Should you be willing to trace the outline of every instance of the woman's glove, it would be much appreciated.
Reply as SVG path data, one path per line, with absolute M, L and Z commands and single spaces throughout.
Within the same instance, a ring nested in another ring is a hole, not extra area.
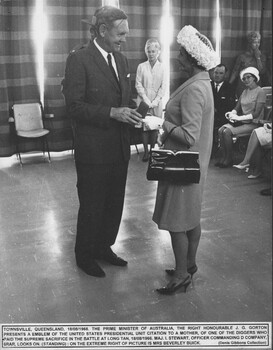
M 161 134 L 159 132 L 157 138 L 157 143 L 159 147 L 162 147 L 163 145 L 163 138 Z
M 252 114 L 249 114 L 240 116 L 234 115 L 232 115 L 231 119 L 234 121 L 249 121 L 253 119 L 253 115 Z
M 146 116 L 143 122 L 148 130 L 159 130 L 161 128 L 164 121 L 163 119 L 153 116 Z
M 232 111 L 225 113 L 225 115 L 226 119 L 230 120 L 234 119 L 232 118 L 237 116 L 237 111 L 236 110 L 232 110 Z

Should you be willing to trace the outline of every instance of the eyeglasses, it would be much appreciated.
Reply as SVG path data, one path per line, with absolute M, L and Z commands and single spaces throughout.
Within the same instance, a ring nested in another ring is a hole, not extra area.
M 249 80 L 251 78 L 255 78 L 251 75 L 245 75 L 242 79 L 242 81 Z

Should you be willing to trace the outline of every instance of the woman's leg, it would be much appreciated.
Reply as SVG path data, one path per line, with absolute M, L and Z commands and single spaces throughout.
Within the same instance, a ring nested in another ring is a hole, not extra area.
M 178 278 L 182 280 L 187 277 L 188 273 L 187 272 L 187 268 L 188 246 L 188 237 L 186 233 L 187 232 L 170 232 L 172 245 L 173 250 L 175 259 L 175 271 L 174 278 Z
M 154 148 L 157 140 L 158 135 L 158 131 L 156 130 L 151 130 L 150 133 L 150 144 L 151 146 L 149 147 Z
M 196 265 L 196 256 L 200 240 L 201 234 L 201 228 L 200 223 L 198 226 L 191 230 L 184 232 L 170 232 L 172 244 L 175 260 L 175 271 L 170 281 L 167 286 L 168 287 L 172 286 L 175 283 L 180 283 L 184 280 L 189 276 L 188 269 Z
M 247 148 L 245 156 L 243 160 L 240 164 L 241 165 L 245 165 L 250 163 L 251 158 L 253 155 L 255 151 L 259 146 L 260 145 L 255 130 L 253 130 L 250 137 Z
M 142 134 L 142 138 L 144 150 L 143 161 L 147 161 L 148 159 L 149 152 L 148 148 L 149 140 L 149 131 L 143 131 Z
M 220 148 L 220 152 L 221 156 L 216 165 L 218 165 L 223 164 L 226 154 L 225 150 L 225 146 L 223 137 L 223 133 L 225 129 L 225 128 L 223 125 L 220 129 L 219 127 L 218 134 L 218 136 Z
M 251 158 L 251 169 L 252 175 L 258 176 L 259 175 L 262 173 L 262 146 L 261 148 L 259 141 L 258 144 L 256 148 L 253 151 Z
M 196 265 L 196 256 L 200 240 L 201 234 L 201 225 L 199 224 L 198 226 L 191 230 L 186 232 L 188 239 L 188 244 L 187 263 L 187 268 L 191 268 Z
M 170 232 L 172 244 L 175 260 L 175 267 L 174 274 L 171 275 L 171 279 L 166 287 L 160 288 L 156 290 L 161 294 L 172 294 L 179 290 L 186 292 L 187 288 L 191 282 L 191 275 L 187 271 L 187 265 L 188 243 L 188 238 L 186 232 Z
M 232 137 L 232 133 L 230 129 L 229 128 L 225 128 L 223 132 L 223 143 L 225 151 L 225 157 L 223 163 L 223 165 L 227 166 L 231 164 L 232 162 L 233 143 Z

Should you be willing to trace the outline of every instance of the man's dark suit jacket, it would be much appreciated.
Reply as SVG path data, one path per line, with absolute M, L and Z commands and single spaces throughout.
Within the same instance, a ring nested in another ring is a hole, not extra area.
M 128 161 L 130 157 L 130 147 L 129 124 L 116 121 L 110 117 L 110 111 L 111 107 L 119 107 L 124 106 L 131 107 L 135 107 L 134 103 L 130 98 L 131 90 L 129 69 L 126 57 L 119 52 L 113 52 L 115 59 L 119 76 L 120 87 L 113 76 L 107 63 L 93 42 L 79 50 L 73 51 L 69 56 L 66 64 L 65 77 L 63 81 L 63 93 L 65 97 L 68 114 L 73 119 L 73 123 L 75 127 L 75 159 L 81 163 L 100 164 L 107 164 L 122 161 Z
M 212 80 L 211 82 L 214 99 L 215 113 L 215 120 L 214 125 L 215 127 L 219 127 L 227 123 L 227 119 L 225 117 L 225 113 L 232 110 L 235 106 L 235 92 L 233 88 L 228 82 L 224 81 L 218 92 L 216 91 L 215 84 Z

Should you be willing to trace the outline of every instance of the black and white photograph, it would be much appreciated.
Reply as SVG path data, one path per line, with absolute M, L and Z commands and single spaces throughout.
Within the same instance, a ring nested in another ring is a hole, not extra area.
M 0 303 L 0 349 L 109 349 L 113 350 L 222 349 L 272 349 L 272 0 L 0 0 Z

